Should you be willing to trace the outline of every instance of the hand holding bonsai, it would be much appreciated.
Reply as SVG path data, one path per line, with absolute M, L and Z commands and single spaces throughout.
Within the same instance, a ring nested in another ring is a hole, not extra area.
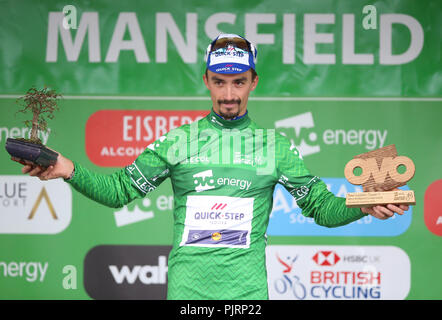
M 37 177 L 41 180 L 47 180 L 59 178 L 68 179 L 72 174 L 74 169 L 74 165 L 72 161 L 58 153 L 57 160 L 55 164 L 48 167 L 43 167 L 27 160 L 11 157 L 11 160 L 18 162 L 24 165 L 22 169 L 22 173 Z
M 33 87 L 27 91 L 25 96 L 19 98 L 16 102 L 21 102 L 22 109 L 17 111 L 23 113 L 32 112 L 32 120 L 26 120 L 25 125 L 31 128 L 30 139 L 21 138 L 17 139 L 7 138 L 6 149 L 11 155 L 11 159 L 24 165 L 22 172 L 29 175 L 38 177 L 42 180 L 47 180 L 61 177 L 65 179 L 69 178 L 74 168 L 73 162 L 55 151 L 44 146 L 38 136 L 38 131 L 46 131 L 48 128 L 46 118 L 50 119 L 54 118 L 54 112 L 58 110 L 58 99 L 62 96 L 54 90 L 46 87 L 40 90 Z

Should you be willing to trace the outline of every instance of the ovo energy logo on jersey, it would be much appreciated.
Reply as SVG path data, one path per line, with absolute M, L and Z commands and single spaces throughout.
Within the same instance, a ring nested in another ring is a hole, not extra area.
M 222 186 L 228 186 L 238 188 L 241 190 L 247 190 L 251 187 L 252 181 L 227 177 L 219 177 L 215 180 L 213 176 L 213 170 L 206 170 L 196 174 L 192 175 L 195 186 L 195 191 L 198 192 L 214 189 L 215 185 Z
M 212 170 L 205 170 L 207 171 L 200 172 L 194 175 L 193 175 L 195 187 L 195 191 L 198 192 L 209 190 L 215 188 L 215 182 L 213 178 L 213 174 Z

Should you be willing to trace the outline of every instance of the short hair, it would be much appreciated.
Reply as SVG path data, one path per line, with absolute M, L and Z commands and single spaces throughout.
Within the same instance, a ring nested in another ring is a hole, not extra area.
M 256 71 L 252 68 L 248 69 L 251 70 L 252 76 L 252 83 L 258 75 Z M 208 68 L 206 68 L 205 73 L 206 77 L 208 77 Z

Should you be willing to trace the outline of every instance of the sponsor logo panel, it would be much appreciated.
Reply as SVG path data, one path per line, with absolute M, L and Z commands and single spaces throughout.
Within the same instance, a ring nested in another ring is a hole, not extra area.
M 442 236 L 442 209 L 441 211 L 442 203 L 442 179 L 433 182 L 427 189 L 424 196 L 424 217 L 425 223 L 428 229 L 435 235 Z
M 0 127 L 0 142 L 5 141 L 9 138 L 22 138 L 29 139 L 31 135 L 31 129 L 27 127 Z M 47 145 L 50 133 L 51 133 L 51 128 L 47 128 L 47 130 L 45 131 L 38 131 L 37 135 L 44 145 Z
M 6 261 L 2 260 L 4 261 L 0 261 L 0 279 L 2 278 L 6 279 L 11 278 L 21 279 L 31 283 L 36 282 L 43 282 L 47 273 L 49 265 L 49 262 L 22 261 Z M 8 298 L 4 294 L 3 297 Z M 0 292 L 0 298 L 2 295 Z
M 55 234 L 61 232 L 67 228 L 70 223 L 72 215 L 72 193 L 70 188 L 62 179 L 57 179 L 43 182 L 36 178 L 27 176 L 4 175 L 0 177 L 0 233 L 7 234 Z
M 114 215 L 115 223 L 117 227 L 122 227 L 136 223 L 146 220 L 153 219 L 155 216 L 164 212 L 168 212 L 173 210 L 173 195 L 166 195 L 156 193 L 158 194 L 151 194 L 141 199 L 137 199 L 124 206 L 124 207 L 118 210 L 114 211 Z
M 253 218 L 253 198 L 241 198 L 225 196 L 188 196 L 186 206 L 186 215 L 184 231 L 180 246 L 228 247 L 248 248 L 250 244 L 251 223 Z
M 373 150 L 384 146 L 387 138 L 388 130 L 382 130 L 366 128 L 352 129 L 346 130 L 339 128 L 329 128 L 325 129 L 321 132 L 319 128 L 315 128 L 315 122 L 313 112 L 307 112 L 302 114 L 297 115 L 287 118 L 275 121 L 275 128 L 290 140 L 292 144 L 296 146 L 302 156 L 307 156 L 321 152 L 321 145 L 359 145 L 363 147 L 367 150 Z
M 411 278 L 409 257 L 402 249 L 391 246 L 292 246 L 276 245 L 266 247 L 266 260 L 268 276 L 269 299 L 290 300 L 300 299 L 317 300 L 322 299 L 333 300 L 378 300 L 391 299 L 396 300 L 405 299 L 409 293 Z
M 200 119 L 207 115 L 209 111 L 194 111 L 196 110 L 182 111 L 152 110 L 100 110 L 91 115 L 86 124 L 85 135 L 86 152 L 90 160 L 96 165 L 106 167 L 122 167 L 134 161 L 138 155 L 142 153 L 148 145 L 157 140 L 169 131 L 182 125 L 190 123 Z
M 380 220 L 368 215 L 356 221 L 344 226 L 333 228 L 327 228 L 316 224 L 313 218 L 308 218 L 302 215 L 301 210 L 292 196 L 281 184 L 276 185 L 273 197 L 273 206 L 269 221 L 267 232 L 270 235 L 305 236 L 396 236 L 401 234 L 407 230 L 411 224 L 413 207 L 411 205 L 409 210 L 402 216 L 396 215 L 387 220 Z M 362 188 L 351 184 L 344 178 L 322 178 L 331 192 L 339 197 L 345 197 L 348 192 L 362 192 Z M 409 190 L 408 185 L 398 188 L 402 190 Z
M 119 245 L 102 245 L 92 248 L 87 254 L 84 261 L 84 286 L 86 291 L 91 298 L 98 299 L 134 299 L 132 300 L 142 299 L 155 300 L 166 299 L 167 289 L 168 256 L 172 246 L 141 246 Z

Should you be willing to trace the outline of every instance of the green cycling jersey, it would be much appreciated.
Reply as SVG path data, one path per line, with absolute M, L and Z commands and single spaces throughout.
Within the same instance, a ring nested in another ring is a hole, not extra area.
M 273 191 L 278 182 L 294 197 L 305 216 L 314 218 L 317 224 L 329 227 L 335 227 L 347 224 L 365 216 L 358 208 L 346 208 L 345 199 L 334 196 L 319 177 L 310 174 L 297 150 L 286 137 L 276 133 L 274 129 L 263 129 L 251 120 L 248 114 L 236 120 L 226 120 L 215 114 L 212 110 L 205 118 L 172 130 L 148 146 L 142 154 L 130 165 L 110 175 L 95 174 L 74 161 L 75 174 L 68 182 L 77 190 L 88 197 L 109 207 L 121 207 L 134 199 L 143 197 L 167 178 L 171 179 L 174 196 L 174 218 L 173 247 L 169 255 L 168 270 L 168 299 L 268 299 L 265 257 L 266 233 L 273 202 Z

